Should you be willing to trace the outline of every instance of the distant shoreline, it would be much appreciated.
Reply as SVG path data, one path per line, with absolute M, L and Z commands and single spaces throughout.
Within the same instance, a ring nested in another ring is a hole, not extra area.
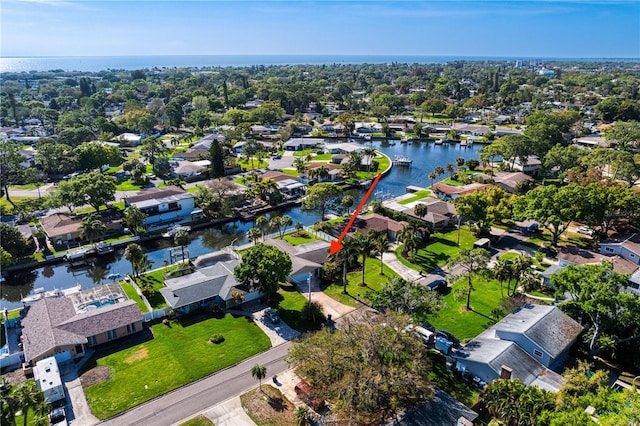
M 43 72 L 55 70 L 89 72 L 97 72 L 109 70 L 125 70 L 163 68 L 200 68 L 299 65 L 331 65 L 400 63 L 405 64 L 433 64 L 460 61 L 480 62 L 485 61 L 495 62 L 516 61 L 545 63 L 571 62 L 594 63 L 640 63 L 640 58 L 566 58 L 522 57 L 464 56 L 389 55 L 136 55 L 134 56 L 51 56 L 17 57 L 0 57 L 0 73 L 21 72 Z

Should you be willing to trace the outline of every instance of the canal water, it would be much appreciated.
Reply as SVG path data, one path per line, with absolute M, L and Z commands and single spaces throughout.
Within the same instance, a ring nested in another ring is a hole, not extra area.
M 111 273 L 124 275 L 131 272 L 131 265 L 124 257 L 124 248 L 112 254 L 103 255 L 82 266 L 72 267 L 66 263 L 49 266 L 11 276 L 1 285 L 0 309 L 11 309 L 21 306 L 20 300 L 38 287 L 48 290 L 69 288 L 79 284 L 86 288 L 110 282 L 107 278 Z M 380 201 L 385 198 L 404 194 L 408 185 L 424 187 L 431 183 L 427 176 L 438 166 L 445 168 L 449 162 L 455 166 L 456 158 L 477 159 L 481 146 L 477 144 L 467 147 L 462 147 L 457 144 L 447 144 L 437 145 L 430 143 L 401 144 L 400 141 L 378 142 L 366 142 L 387 155 L 392 159 L 396 156 L 405 156 L 413 160 L 411 167 L 393 167 L 391 172 L 380 180 L 371 198 Z M 247 242 L 246 231 L 254 226 L 253 222 L 238 221 L 191 232 L 191 241 L 188 247 L 190 257 L 194 257 L 220 249 L 232 244 L 239 245 Z M 160 239 L 142 244 L 154 268 L 160 267 L 170 260 L 169 250 L 172 246 L 172 239 Z M 274 215 L 289 215 L 295 223 L 300 222 L 305 225 L 311 225 L 319 220 L 319 211 L 304 211 L 298 206 L 266 214 L 269 219 Z M 351 190 L 356 206 L 366 190 Z M 446 173 L 440 179 L 448 177 Z

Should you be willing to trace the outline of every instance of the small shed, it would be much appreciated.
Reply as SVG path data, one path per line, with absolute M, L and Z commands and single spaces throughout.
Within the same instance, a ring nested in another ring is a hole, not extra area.
M 474 242 L 474 248 L 478 248 L 489 249 L 491 245 L 491 240 L 488 238 L 482 238 Z

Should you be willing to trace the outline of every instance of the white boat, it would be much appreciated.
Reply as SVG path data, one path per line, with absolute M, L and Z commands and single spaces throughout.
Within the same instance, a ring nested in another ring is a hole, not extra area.
M 460 146 L 462 147 L 466 147 L 468 143 L 468 141 L 464 139 L 460 141 Z
M 393 163 L 399 166 L 410 166 L 412 163 L 412 159 L 406 156 L 398 155 L 396 155 L 393 161 Z
M 166 232 L 161 235 L 166 238 L 171 238 L 177 234 L 178 232 L 183 231 L 189 232 L 192 229 L 188 226 L 178 225 L 175 225 L 170 229 Z
M 72 261 L 78 259 L 84 258 L 91 250 L 90 248 L 76 248 L 78 249 L 73 249 L 68 251 L 65 255 L 64 258 L 69 261 Z
M 49 291 L 45 291 L 44 288 L 40 287 L 33 290 L 33 294 L 31 294 L 21 299 L 21 303 L 29 304 L 41 299 L 51 297 L 61 297 L 63 293 L 58 289 L 54 289 Z

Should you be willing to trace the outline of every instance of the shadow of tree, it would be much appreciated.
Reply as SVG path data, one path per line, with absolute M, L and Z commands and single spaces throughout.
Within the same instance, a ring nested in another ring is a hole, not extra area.
M 273 410 L 278 412 L 282 412 L 288 409 L 288 406 L 284 399 L 281 397 L 274 398 L 274 397 L 267 395 L 267 399 L 269 404 Z

